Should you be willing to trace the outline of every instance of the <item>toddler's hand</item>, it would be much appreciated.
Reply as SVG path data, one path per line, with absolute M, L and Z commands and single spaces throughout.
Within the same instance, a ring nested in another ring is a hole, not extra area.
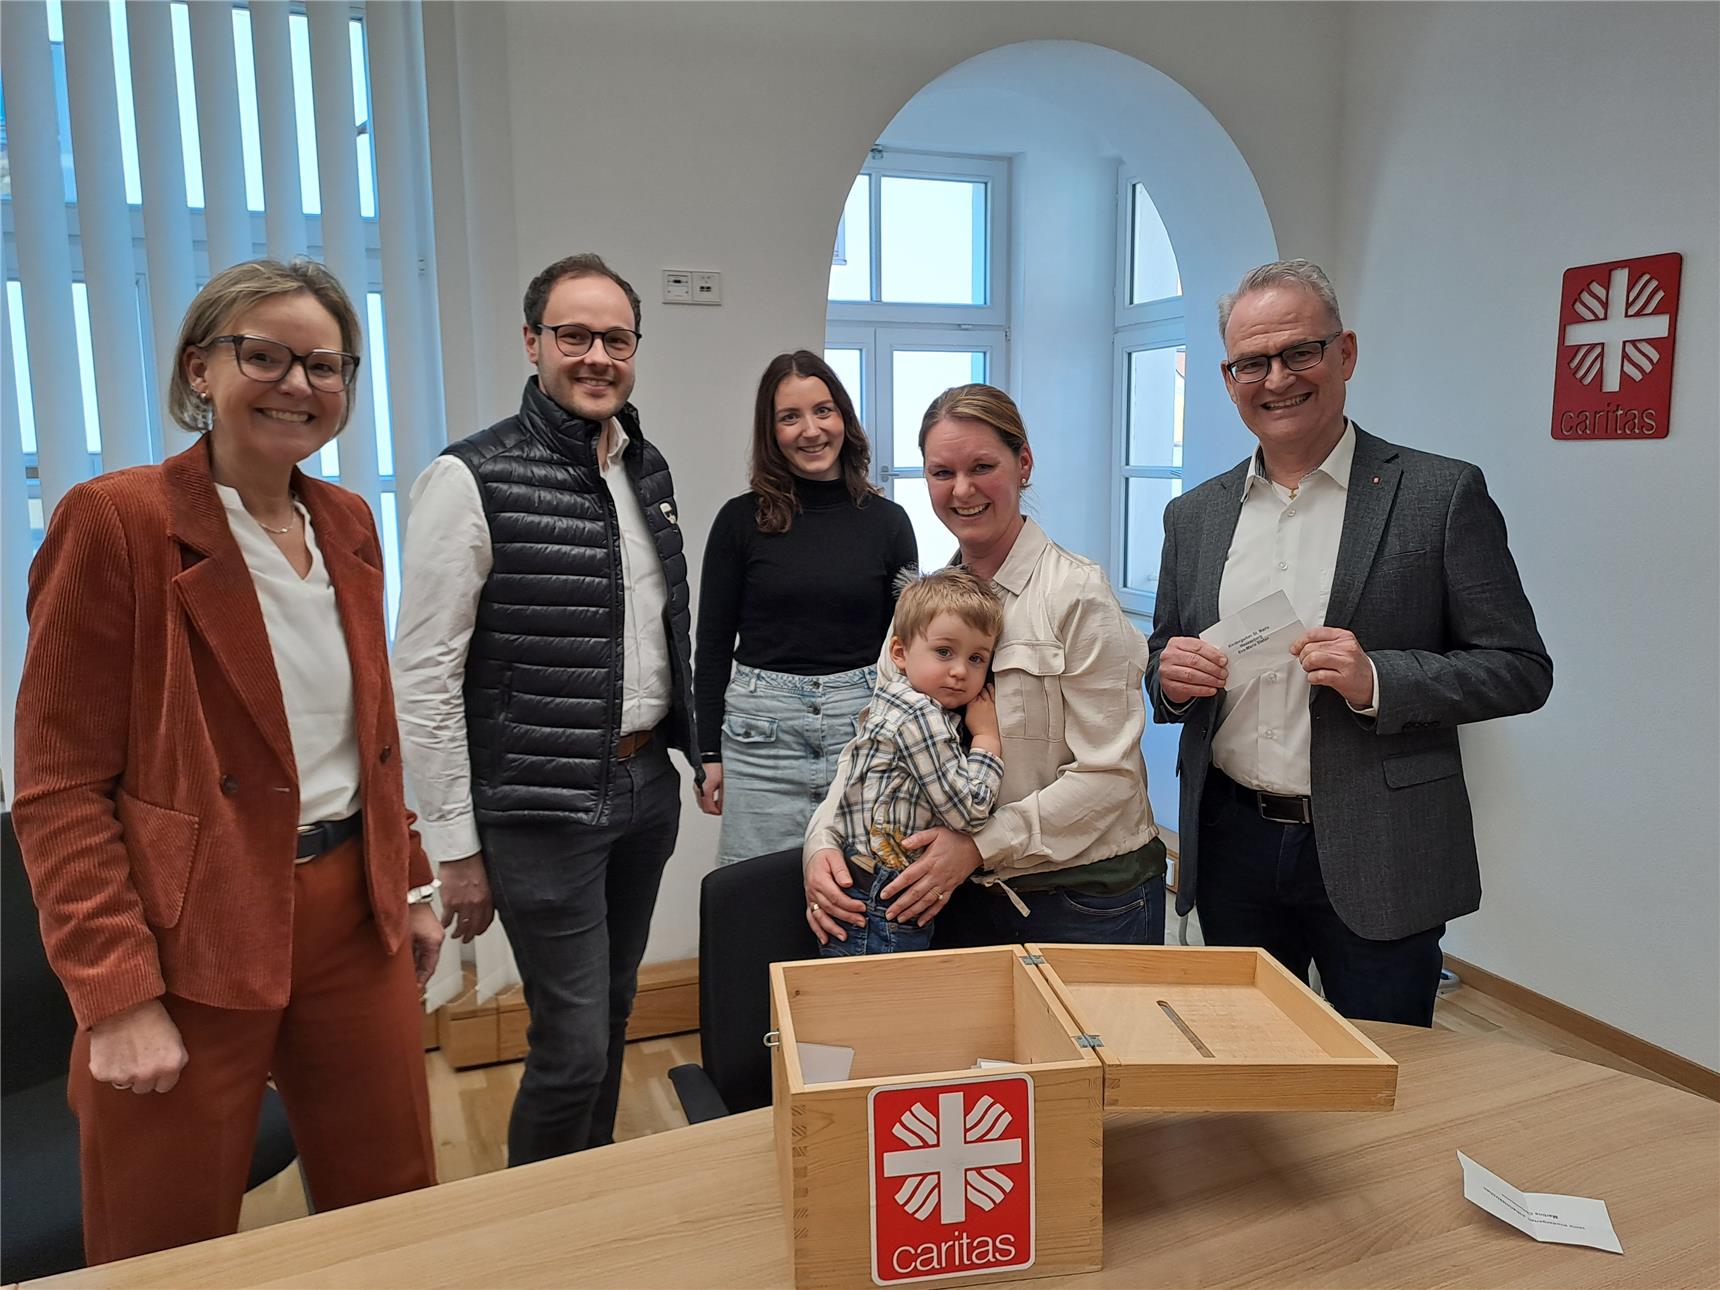
M 1000 736 L 994 689 L 993 684 L 987 684 L 981 691 L 966 707 L 965 719 L 970 732 L 975 735 Z

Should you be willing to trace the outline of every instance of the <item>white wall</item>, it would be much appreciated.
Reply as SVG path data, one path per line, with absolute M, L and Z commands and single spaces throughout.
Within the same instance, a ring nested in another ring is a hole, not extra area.
M 1720 859 L 1716 825 L 1720 715 L 1716 677 L 1717 599 L 1717 295 L 1717 11 L 1715 5 L 1400 5 L 1355 6 L 1344 83 L 1338 286 L 1361 350 L 1349 408 L 1364 425 L 1391 438 L 1480 463 L 1510 525 L 1513 550 L 1555 663 L 1555 691 L 1543 712 L 1466 730 L 1463 748 L 1476 811 L 1485 893 L 1482 911 L 1452 926 L 1449 951 L 1708 1066 L 1720 1069 Z M 1554 443 L 1549 432 L 1558 296 L 1566 267 L 1669 250 L 1685 254 L 1670 438 L 1651 442 Z
M 470 236 L 483 239 L 489 226 L 515 238 L 517 267 L 511 278 L 479 276 L 475 254 L 471 306 L 476 315 L 516 312 L 523 285 L 536 269 L 570 250 L 596 249 L 636 282 L 646 300 L 637 397 L 646 425 L 673 464 L 694 567 L 717 507 L 744 487 L 744 454 L 752 392 L 763 363 L 778 350 L 821 343 L 830 249 L 842 202 L 867 151 L 910 97 L 945 70 L 986 49 L 1028 39 L 1090 40 L 1151 64 L 1200 98 L 1236 142 L 1258 184 L 1280 239 L 1323 256 L 1334 251 L 1337 104 L 1332 94 L 1341 48 L 1338 6 L 1075 4 L 592 4 L 472 5 L 483 21 L 468 39 L 505 50 L 505 73 L 480 84 L 485 95 L 506 96 L 506 117 L 483 129 L 479 147 L 510 152 L 512 185 L 471 187 Z M 716 823 L 698 814 L 688 795 L 680 847 L 668 870 L 648 956 L 652 961 L 693 955 L 697 944 L 697 884 L 715 849 Z M 719 309 L 656 305 L 658 271 L 665 267 L 720 270 L 725 302 Z M 447 87 L 452 68 L 431 66 L 431 96 Z

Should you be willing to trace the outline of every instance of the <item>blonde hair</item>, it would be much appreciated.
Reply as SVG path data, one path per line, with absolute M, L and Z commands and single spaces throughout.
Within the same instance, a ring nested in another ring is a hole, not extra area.
M 923 636 L 940 613 L 952 613 L 973 629 L 995 639 L 1001 631 L 1003 610 L 999 597 L 989 585 L 968 571 L 956 568 L 947 568 L 913 579 L 902 592 L 895 610 L 893 633 L 904 646 Z
M 358 317 L 344 289 L 328 269 L 314 261 L 298 257 L 289 263 L 267 258 L 238 263 L 214 275 L 197 294 L 187 309 L 174 350 L 167 396 L 167 413 L 179 426 L 196 434 L 208 428 L 207 404 L 194 392 L 184 368 L 186 351 L 204 347 L 238 316 L 268 299 L 302 292 L 308 294 L 328 311 L 339 326 L 343 351 L 360 356 L 363 336 Z M 353 407 L 349 388 L 339 428 L 344 429 Z
M 923 456 L 929 430 L 942 419 L 979 421 L 994 430 L 1012 455 L 1019 459 L 1028 442 L 1027 432 L 1018 407 L 1008 394 L 992 385 L 968 384 L 948 389 L 932 401 L 922 419 L 918 443 Z

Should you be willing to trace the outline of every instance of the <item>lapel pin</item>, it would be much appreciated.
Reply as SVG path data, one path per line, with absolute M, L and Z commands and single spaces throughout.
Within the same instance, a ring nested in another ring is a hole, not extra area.
M 1379 485 L 1381 481 L 1380 477 L 1376 475 L 1372 477 L 1371 482 L 1375 486 Z

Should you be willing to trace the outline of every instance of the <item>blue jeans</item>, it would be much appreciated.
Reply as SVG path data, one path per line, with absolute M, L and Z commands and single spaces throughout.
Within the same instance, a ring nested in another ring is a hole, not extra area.
M 1200 859 L 1196 903 L 1203 940 L 1209 945 L 1261 946 L 1306 983 L 1311 960 L 1319 969 L 1322 989 L 1331 1005 L 1345 1017 L 1431 1027 L 1442 961 L 1440 943 L 1445 924 L 1397 940 L 1372 941 L 1351 930 L 1333 908 L 1324 885 L 1313 827 L 1274 823 L 1232 795 L 1227 781 L 1215 768 L 1209 771 L 1200 811 Z
M 856 956 L 920 951 L 930 949 L 935 919 L 922 927 L 913 922 L 893 922 L 885 918 L 885 911 L 896 898 L 887 901 L 880 897 L 881 890 L 901 873 L 879 864 L 872 873 L 850 864 L 851 885 L 845 893 L 865 904 L 866 926 L 860 929 L 845 924 L 847 940 L 832 939 L 820 948 L 821 957 Z
M 1029 911 L 1024 917 L 1001 891 L 990 890 L 971 882 L 960 885 L 939 918 L 938 948 L 949 948 L 1030 942 L 1141 945 L 1164 944 L 1165 888 L 1162 875 L 1116 895 L 1091 895 L 1059 889 L 1018 893 Z
M 495 908 L 509 937 L 529 1010 L 528 1051 L 509 1126 L 508 1162 L 511 1167 L 612 1142 L 627 1027 L 664 866 L 676 843 L 681 805 L 680 779 L 662 739 L 656 737 L 632 757 L 612 764 L 608 825 L 480 825 L 480 841 Z
M 855 734 L 858 715 L 869 704 L 876 682 L 876 668 L 867 667 L 827 676 L 803 676 L 766 671 L 739 664 L 726 691 L 723 733 L 723 810 L 718 862 L 724 865 L 801 845 L 809 819 L 831 785 L 841 752 Z

